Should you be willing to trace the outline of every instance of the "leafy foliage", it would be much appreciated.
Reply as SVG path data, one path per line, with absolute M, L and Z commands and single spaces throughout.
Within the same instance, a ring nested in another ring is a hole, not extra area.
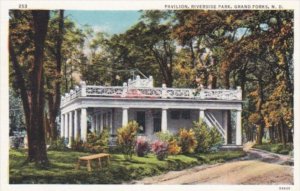
M 194 122 L 194 124 L 193 131 L 194 129 L 196 139 L 198 143 L 196 148 L 196 152 L 207 152 L 214 147 L 220 144 L 222 140 L 222 136 L 221 135 L 215 127 L 211 128 L 209 128 L 207 124 L 203 121 L 201 120 L 198 122 Z
M 168 144 L 165 142 L 158 140 L 153 142 L 151 148 L 152 146 L 152 152 L 154 152 L 155 153 L 158 160 L 163 160 L 167 158 L 168 156 Z
M 188 130 L 184 128 L 181 128 L 178 133 L 178 140 L 179 144 L 181 147 L 182 153 L 186 154 L 187 153 L 193 153 L 195 149 L 197 146 L 197 141 L 195 137 L 195 133 L 193 129 L 190 129 Z
M 178 143 L 176 139 L 173 139 L 169 141 L 168 144 L 168 154 L 171 155 L 177 155 L 181 153 L 181 148 L 178 144 Z
M 147 139 L 146 138 L 146 137 L 139 136 L 137 139 L 135 147 L 135 150 L 137 154 L 137 156 L 142 157 L 148 154 L 150 150 L 150 145 Z
M 20 132 L 25 130 L 25 125 L 24 112 L 22 106 L 21 100 L 19 96 L 18 97 L 16 93 L 14 90 L 10 89 L 9 92 L 10 96 L 9 97 L 9 111 L 10 109 L 9 116 L 9 132 L 10 136 L 12 136 L 14 135 L 14 131 L 16 131 Z
M 60 138 L 56 140 L 52 142 L 51 141 L 50 147 L 49 145 L 48 150 L 59 151 L 66 151 L 70 149 L 66 146 L 64 138 Z
M 254 145 L 254 148 L 260 149 L 275 153 L 287 155 L 292 155 L 294 148 L 292 144 L 289 144 L 285 146 L 282 144 L 276 144 L 264 143 L 261 145 Z
M 76 151 L 89 152 L 93 153 L 97 153 L 108 152 L 109 137 L 109 133 L 107 128 L 104 128 L 102 132 L 98 135 L 94 133 L 89 133 L 87 137 L 87 142 L 84 142 L 80 140 L 76 140 L 72 142 L 71 148 Z
M 125 159 L 130 160 L 132 159 L 132 155 L 133 155 L 136 142 L 137 134 L 137 133 L 139 126 L 137 122 L 135 121 L 130 121 L 128 124 L 122 127 L 117 130 L 117 143 L 121 150 L 121 151 L 124 155 Z
M 164 142 L 168 142 L 174 138 L 174 135 L 168 131 L 164 132 L 160 132 L 162 131 L 158 132 L 155 134 L 159 140 L 163 141 Z
M 157 138 L 161 141 L 167 143 L 168 143 L 168 154 L 171 155 L 176 155 L 180 153 L 181 152 L 181 148 L 178 144 L 177 138 L 176 135 L 174 135 L 168 131 L 164 132 L 160 132 L 156 133 Z

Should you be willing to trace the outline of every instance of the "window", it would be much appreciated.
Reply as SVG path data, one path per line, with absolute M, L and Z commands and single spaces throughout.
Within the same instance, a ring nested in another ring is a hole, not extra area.
M 153 124 L 154 126 L 153 131 L 154 129 L 154 133 L 162 131 L 161 130 L 161 118 L 154 118 Z
M 172 111 L 171 112 L 171 119 L 177 120 L 180 119 L 190 119 L 190 110 L 174 110 Z
M 181 113 L 182 120 L 183 119 L 190 119 L 190 110 L 183 110 Z
M 171 111 L 171 119 L 179 119 L 180 117 L 180 112 L 178 111 Z

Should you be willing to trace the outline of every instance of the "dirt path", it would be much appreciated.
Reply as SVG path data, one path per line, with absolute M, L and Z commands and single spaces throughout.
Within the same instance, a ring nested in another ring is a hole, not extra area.
M 280 155 L 274 154 L 254 149 L 244 149 L 248 152 L 248 156 L 235 161 L 233 161 L 221 164 L 197 166 L 193 168 L 180 171 L 172 171 L 165 174 L 153 177 L 149 177 L 133 183 L 140 184 L 293 184 L 293 166 L 283 165 L 289 163 L 291 157 Z

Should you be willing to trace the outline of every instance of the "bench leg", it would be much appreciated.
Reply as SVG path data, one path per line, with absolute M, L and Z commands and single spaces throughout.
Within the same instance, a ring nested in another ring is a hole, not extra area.
M 90 171 L 91 171 L 91 163 L 89 159 L 87 162 L 87 170 Z

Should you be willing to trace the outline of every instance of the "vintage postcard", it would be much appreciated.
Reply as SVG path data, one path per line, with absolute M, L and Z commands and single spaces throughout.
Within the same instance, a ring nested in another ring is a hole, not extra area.
M 300 190 L 299 146 L 299 98 L 299 67 L 300 1 L 279 1 L 160 1 L 101 0 L 95 1 L 1 1 L 1 62 L 0 67 L 1 133 L 1 190 L 102 190 L 106 189 L 117 190 L 251 190 L 293 191 Z

